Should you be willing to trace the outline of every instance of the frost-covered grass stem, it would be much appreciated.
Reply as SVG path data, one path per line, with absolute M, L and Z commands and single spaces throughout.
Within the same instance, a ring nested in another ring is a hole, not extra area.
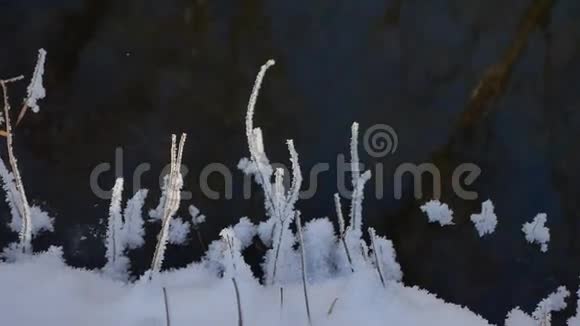
M 164 287 L 162 288 L 163 292 L 164 302 L 165 310 L 166 322 L 166 326 L 171 326 L 171 323 L 169 305 L 168 298 L 166 288 Z
M 4 107 L 4 115 L 6 130 L 7 147 L 9 159 L 17 190 L 20 196 L 20 200 L 17 205 L 16 205 L 22 220 L 22 225 L 19 237 L 23 253 L 32 253 L 32 225 L 30 209 L 19 169 L 18 170 L 17 160 L 13 150 L 13 137 L 10 116 L 10 108 L 7 84 L 13 82 L 21 80 L 24 77 L 20 76 L 6 80 L 1 80 L 0 83 L 3 93 Z
M 378 252 L 378 248 L 376 244 L 376 232 L 373 228 L 369 228 L 369 232 L 372 248 L 373 254 L 374 252 L 375 265 L 381 282 L 384 288 L 386 286 L 385 284 L 385 280 L 383 274 L 383 272 L 381 266 L 381 262 L 379 259 Z
M 339 237 L 345 252 L 346 257 L 350 266 L 351 272 L 354 272 L 354 269 L 352 260 L 348 246 L 345 239 L 346 235 L 346 230 L 345 223 L 340 200 L 340 195 L 336 192 L 334 196 L 335 205 L 339 226 L 339 230 L 340 234 Z
M 301 262 L 301 269 L 303 289 L 307 317 L 309 325 L 312 325 L 312 321 L 311 317 L 309 301 L 308 294 L 307 281 L 306 264 L 304 244 L 303 234 L 302 229 L 302 225 L 299 210 L 295 214 L 296 223 L 300 248 Z
M 178 209 L 181 198 L 180 195 L 182 184 L 182 178 L 180 170 L 184 145 L 186 138 L 186 134 L 182 134 L 179 144 L 179 149 L 177 149 L 176 142 L 176 135 L 172 135 L 171 156 L 171 162 L 167 195 L 163 210 L 162 219 L 162 225 L 155 251 L 149 276 L 150 280 L 160 271 L 163 263 L 165 251 L 168 239 L 169 229 L 171 223 L 171 219 Z

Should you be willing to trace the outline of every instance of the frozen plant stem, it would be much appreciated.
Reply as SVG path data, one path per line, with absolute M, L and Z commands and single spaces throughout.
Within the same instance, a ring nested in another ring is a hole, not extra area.
M 385 287 L 385 283 L 382 271 L 381 264 L 378 254 L 377 249 L 375 238 L 376 238 L 376 233 L 374 229 L 375 228 L 369 228 L 369 233 L 371 241 L 372 249 L 372 250 L 374 254 L 376 268 L 379 275 L 380 280 L 383 286 L 384 287 Z
M 234 238 L 230 234 L 224 233 L 224 240 L 228 248 L 228 250 L 231 256 L 232 272 L 231 280 L 233 284 L 235 292 L 236 300 L 238 315 L 238 326 L 243 326 L 243 318 L 241 302 L 240 294 L 236 278 L 235 279 L 236 269 L 234 250 Z
M 279 256 L 281 245 L 280 246 L 283 236 L 284 229 L 283 222 L 279 220 L 280 227 L 281 229 L 279 233 L 279 236 L 275 250 L 274 267 L 273 265 L 272 281 L 274 282 L 276 278 L 277 264 L 277 262 L 279 258 Z
M 172 135 L 171 157 L 171 161 L 169 179 L 167 190 L 166 200 L 164 206 L 162 217 L 162 225 L 154 255 L 151 268 L 149 275 L 149 281 L 160 271 L 163 263 L 166 246 L 168 240 L 169 228 L 173 216 L 179 208 L 180 200 L 181 200 L 180 195 L 182 184 L 182 178 L 180 170 L 184 145 L 186 138 L 186 134 L 182 134 L 179 144 L 179 149 L 176 148 L 176 135 Z
M 308 323 L 311 326 L 312 323 L 309 304 L 307 284 L 306 273 L 305 251 L 303 238 L 302 227 L 301 223 L 300 212 L 296 211 L 295 216 L 300 245 L 301 263 L 302 279 L 304 296 Z
M 342 244 L 352 273 L 353 271 L 354 273 L 354 269 L 351 256 L 345 239 L 346 234 L 346 230 L 344 218 L 342 211 L 342 205 L 341 207 L 340 197 L 338 193 L 335 193 L 334 198 L 336 210 L 337 215 L 339 224 L 340 238 Z
M 6 127 L 6 131 L 7 145 L 9 160 L 15 180 L 17 190 L 20 196 L 20 202 L 16 205 L 21 216 L 22 224 L 19 236 L 23 253 L 32 253 L 32 247 L 31 243 L 32 237 L 32 225 L 29 205 L 18 167 L 16 157 L 13 151 L 13 137 L 9 111 L 10 111 L 9 97 L 7 90 L 7 84 L 24 79 L 20 76 L 6 80 L 1 80 L 0 83 L 3 93 L 4 105 L 4 115 Z
M 328 310 L 327 315 L 328 316 L 330 316 L 333 312 L 336 304 L 339 298 L 337 296 L 332 302 Z
M 165 308 L 166 322 L 166 326 L 171 326 L 171 324 L 169 308 L 168 300 L 166 288 L 164 287 L 161 289 L 163 290 L 164 302 Z
M 268 69 L 274 65 L 275 65 L 275 60 L 270 59 L 262 66 L 256 78 L 248 104 L 246 118 L 246 133 L 250 154 L 250 158 L 256 165 L 257 171 L 257 175 L 264 190 L 265 201 L 268 202 L 271 208 L 275 208 L 271 194 L 269 177 L 263 168 L 262 163 L 261 143 L 261 133 L 259 128 L 254 129 L 253 120 L 255 109 L 255 107 L 262 83 Z
M 200 228 L 196 228 L 195 230 L 197 235 L 197 237 L 202 249 L 204 252 L 208 250 L 207 249 L 200 230 L 198 229 Z
M 240 295 L 236 279 L 233 276 L 232 279 L 231 278 L 234 287 L 236 298 L 238 314 L 238 326 L 243 326 L 243 317 L 242 312 Z
M 283 307 L 284 301 L 284 288 L 282 287 L 279 288 L 280 298 L 280 318 L 282 318 Z

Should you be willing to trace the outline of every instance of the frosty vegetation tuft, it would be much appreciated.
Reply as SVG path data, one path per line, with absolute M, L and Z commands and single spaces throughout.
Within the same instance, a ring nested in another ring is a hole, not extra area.
M 242 217 L 236 224 L 221 231 L 219 239 L 210 243 L 202 260 L 180 270 L 163 270 L 167 244 L 183 244 L 190 240 L 193 229 L 202 247 L 201 227 L 206 218 L 194 204 L 189 204 L 188 209 L 191 220 L 176 215 L 182 200 L 180 196 L 183 183 L 181 167 L 186 135 L 172 137 L 169 153 L 170 171 L 164 180 L 157 206 L 147 212 L 148 219 L 144 218 L 148 189 L 138 190 L 124 202 L 124 178 L 117 179 L 112 191 L 105 241 L 106 265 L 98 272 L 76 270 L 65 265 L 62 259 L 62 249 L 54 247 L 43 253 L 33 253 L 32 238 L 42 231 L 53 231 L 53 218 L 36 206 L 30 206 L 14 153 L 7 86 L 23 77 L 0 81 L 4 97 L 4 121 L 10 168 L 0 159 L 0 176 L 11 216 L 9 227 L 20 235 L 19 241 L 4 250 L 4 260 L 11 263 L 0 264 L 0 285 L 10 296 L 0 295 L 3 320 L 7 325 L 95 325 L 167 325 L 171 322 L 180 325 L 351 325 L 355 324 L 382 325 L 388 320 L 395 325 L 489 325 L 484 319 L 466 309 L 447 303 L 420 289 L 405 287 L 402 283 L 403 273 L 392 242 L 369 227 L 367 237 L 363 235 L 364 215 L 363 206 L 365 186 L 372 176 L 370 171 L 360 171 L 358 122 L 352 123 L 350 145 L 352 194 L 345 210 L 340 196 L 335 193 L 333 212 L 339 229 L 328 217 L 306 218 L 296 207 L 303 179 L 297 147 L 292 139 L 286 141 L 291 170 L 288 174 L 282 169 L 274 169 L 267 156 L 262 129 L 254 125 L 254 115 L 261 87 L 267 71 L 276 64 L 270 59 L 259 70 L 248 103 L 245 125 L 249 156 L 240 160 L 238 168 L 256 182 L 263 190 L 265 219 L 256 225 L 249 217 Z M 552 312 L 564 309 L 569 292 L 562 287 L 541 302 L 530 316 L 517 307 L 507 315 L 506 326 L 549 325 Z M 145 223 L 159 223 L 159 231 L 150 269 L 143 275 L 131 278 L 129 252 L 145 245 Z M 42 83 L 46 52 L 41 50 L 18 122 L 28 107 L 37 112 L 37 101 L 46 96 Z M 453 211 L 445 204 L 433 199 L 421 207 L 431 224 L 453 225 Z M 470 216 L 480 236 L 494 232 L 497 222 L 492 201 L 482 203 L 482 212 Z M 538 243 L 546 250 L 549 237 L 545 214 L 539 214 L 534 221 L 523 226 L 527 241 Z M 264 278 L 258 279 L 244 259 L 243 251 L 254 243 L 257 237 L 267 246 L 261 266 Z M 578 316 L 569 320 L 569 326 L 578 326 Z M 24 307 L 39 314 L 21 313 Z M 17 291 L 9 291 L 17 283 Z

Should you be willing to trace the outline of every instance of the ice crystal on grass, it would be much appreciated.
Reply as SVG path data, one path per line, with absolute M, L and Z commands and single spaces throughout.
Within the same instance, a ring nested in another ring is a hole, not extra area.
M 544 225 L 547 221 L 547 214 L 543 213 L 539 213 L 534 217 L 533 221 L 525 223 L 522 227 L 522 231 L 525 235 L 525 239 L 530 243 L 536 243 L 540 245 L 540 250 L 543 252 L 547 252 L 548 248 L 548 244 L 550 240 L 550 232 L 549 228 Z
M 430 223 L 438 223 L 442 226 L 449 225 L 453 225 L 453 211 L 449 208 L 447 204 L 442 203 L 438 200 L 431 200 L 420 207 L 421 211 L 427 214 L 428 219 Z
M 474 224 L 478 232 L 480 237 L 482 237 L 487 234 L 490 234 L 494 232 L 497 225 L 497 217 L 494 212 L 494 208 L 493 204 L 490 199 L 481 204 L 482 206 L 481 213 L 471 215 L 471 220 Z

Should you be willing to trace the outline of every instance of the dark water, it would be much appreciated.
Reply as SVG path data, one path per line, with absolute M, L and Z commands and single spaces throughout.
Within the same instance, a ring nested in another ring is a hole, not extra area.
M 202 233 L 211 239 L 221 228 L 246 215 L 260 221 L 263 213 L 259 193 L 246 201 L 238 194 L 231 200 L 209 200 L 199 189 L 199 173 L 208 163 L 219 162 L 232 167 L 237 191 L 242 177 L 233 167 L 247 153 L 243 126 L 247 99 L 258 67 L 270 57 L 278 61 L 267 78 L 257 111 L 256 124 L 263 127 L 268 153 L 274 161 L 288 162 L 284 139 L 294 138 L 305 172 L 318 162 L 335 164 L 337 153 L 347 153 L 350 123 L 359 120 L 362 131 L 379 122 L 394 127 L 400 142 L 395 154 L 377 158 L 360 154 L 366 164 L 384 164 L 385 198 L 378 200 L 369 195 L 365 208 L 366 222 L 394 240 L 407 285 L 419 285 L 454 303 L 466 305 L 497 323 L 516 305 L 529 310 L 561 283 L 575 291 L 580 273 L 579 215 L 580 147 L 580 99 L 578 92 L 580 69 L 580 3 L 574 0 L 557 0 L 548 21 L 533 32 L 502 96 L 492 104 L 492 112 L 476 124 L 473 135 L 460 143 L 445 161 L 451 166 L 474 161 L 484 171 L 474 186 L 481 199 L 474 202 L 443 196 L 455 211 L 457 225 L 445 228 L 427 224 L 413 197 L 412 181 L 405 183 L 404 200 L 393 199 L 392 174 L 401 162 L 431 162 L 436 151 L 446 144 L 474 86 L 486 68 L 501 57 L 531 0 L 426 1 L 410 0 L 325 1 L 129 0 L 0 0 L 0 77 L 32 72 L 37 49 L 44 46 L 49 54 L 46 78 L 47 97 L 40 114 L 28 115 L 17 133 L 16 149 L 29 195 L 56 216 L 56 233 L 37 239 L 37 249 L 52 244 L 63 245 L 71 265 L 94 267 L 104 264 L 103 231 L 109 203 L 95 196 L 88 183 L 91 170 L 101 162 L 115 162 L 115 147 L 123 148 L 123 173 L 128 179 L 139 164 L 149 162 L 153 169 L 144 175 L 143 185 L 152 189 L 147 205 L 151 209 L 156 203 L 160 170 L 167 162 L 170 133 L 186 132 L 190 135 L 184 158 L 190 172 L 184 181 L 194 203 L 210 218 Z M 336 190 L 336 172 L 321 174 L 315 198 L 298 203 L 305 216 L 333 216 L 332 195 Z M 539 212 L 547 212 L 552 239 L 547 255 L 525 242 L 520 226 Z M 500 224 L 493 235 L 479 240 L 468 218 L 487 197 L 494 201 Z M 188 247 L 170 247 L 168 262 L 179 267 L 199 258 L 203 250 L 193 241 Z M 152 254 L 156 226 L 150 226 L 148 246 L 133 254 L 137 269 L 145 268 Z M 99 178 L 102 188 L 112 186 L 115 175 L 112 171 Z M 12 99 L 21 98 L 26 84 L 12 88 Z M 210 180 L 216 189 L 224 186 L 218 177 Z M 3 244 L 13 239 L 3 230 Z

